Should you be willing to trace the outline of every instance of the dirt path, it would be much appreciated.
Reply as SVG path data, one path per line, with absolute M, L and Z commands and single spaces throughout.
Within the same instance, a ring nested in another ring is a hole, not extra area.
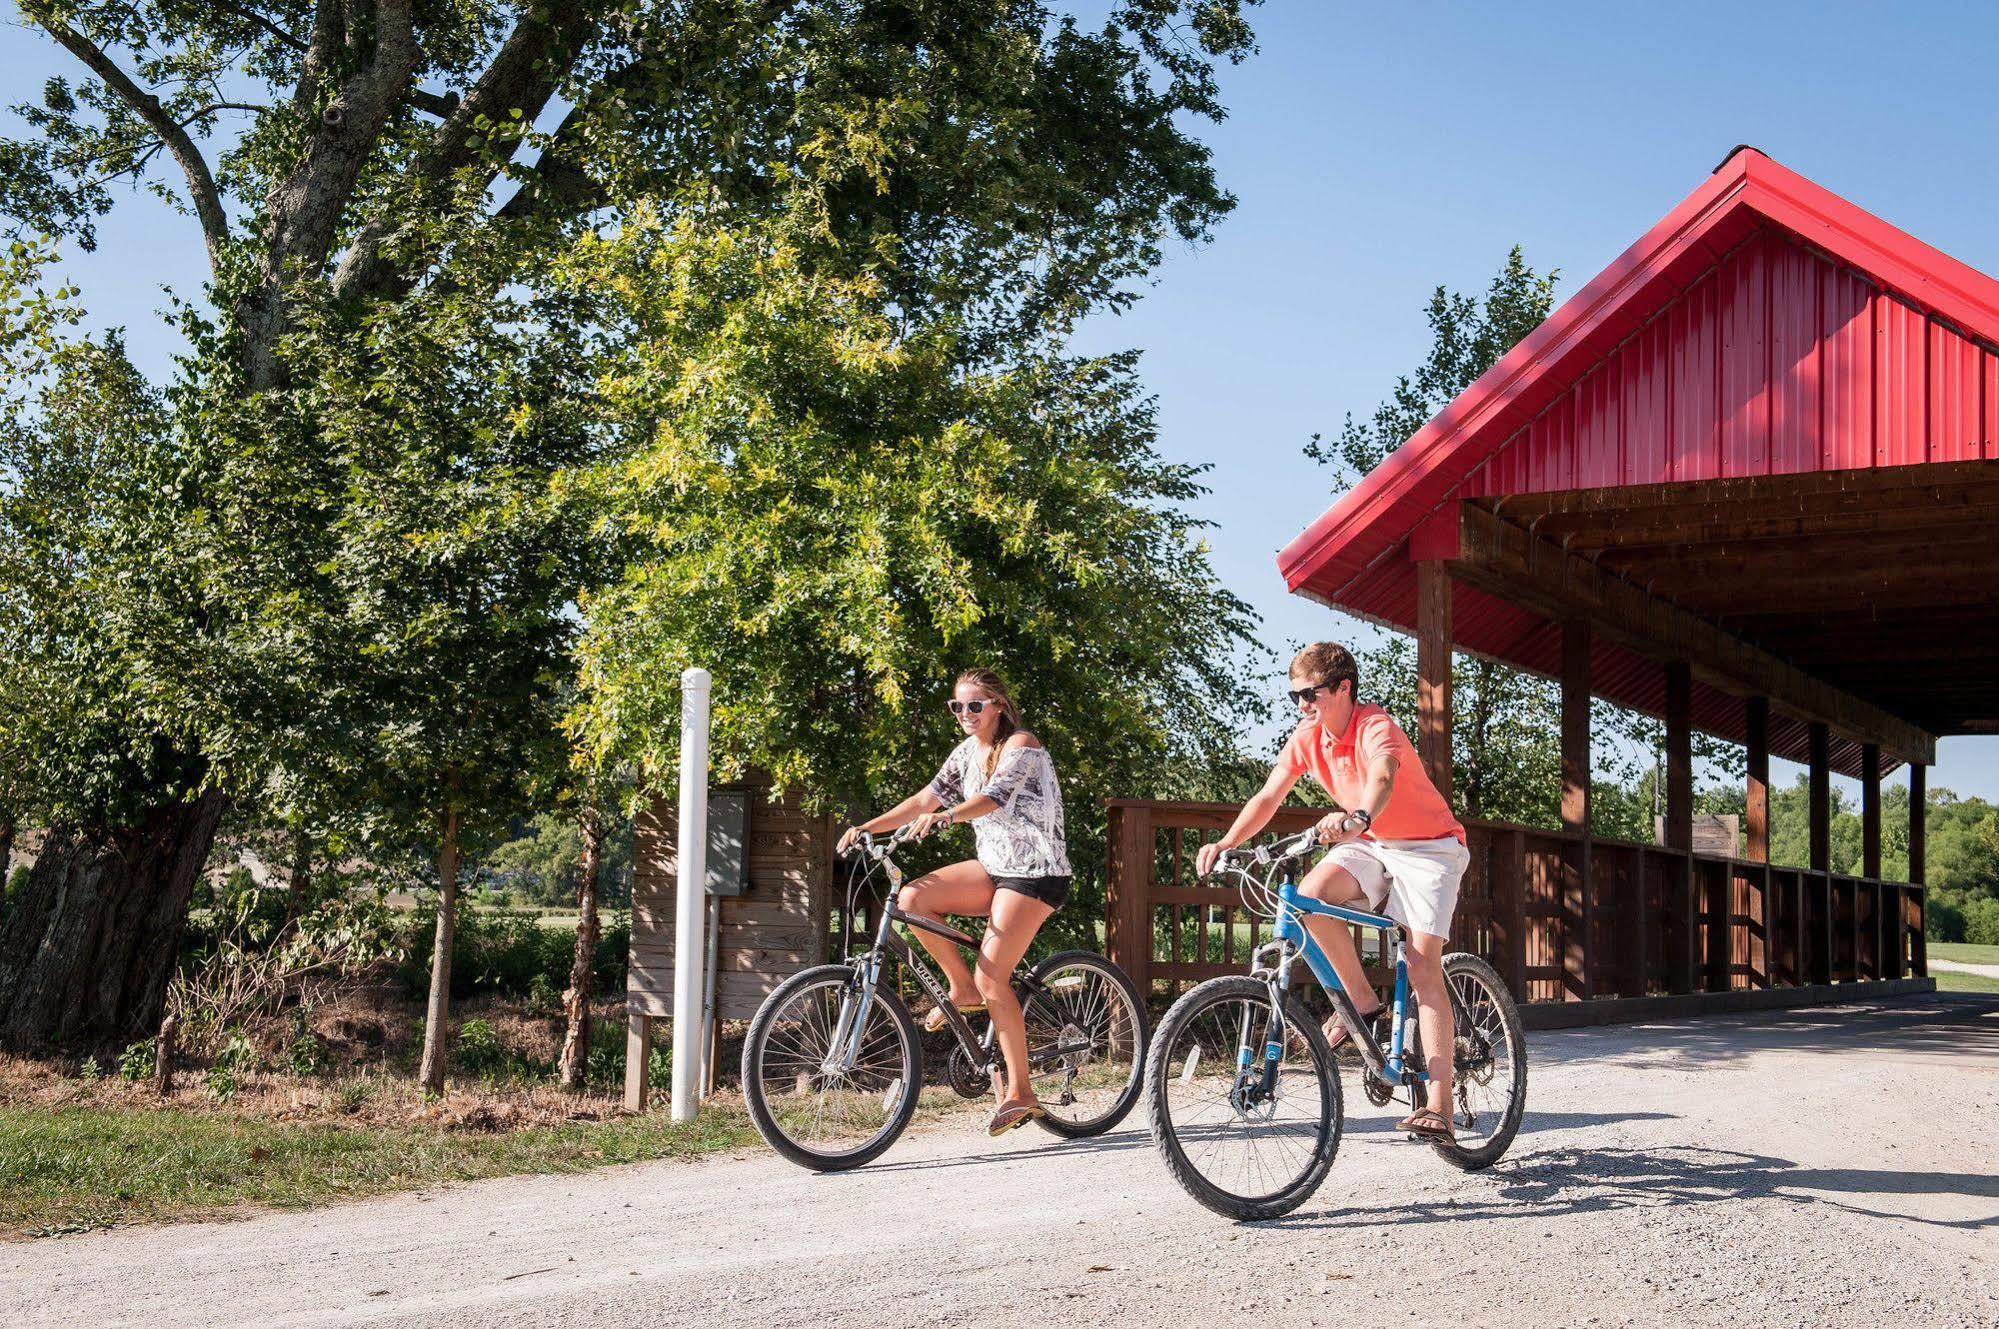
M 1999 965 L 1985 964 L 1932 959 L 1927 962 L 1930 970 L 1961 973 L 1999 979 Z
M 1022 1322 L 1223 1325 L 1253 1310 L 1267 1323 L 1758 1326 L 1874 1323 L 1993 1326 L 1999 1318 L 1999 999 L 1953 996 L 1892 1004 L 1531 1035 L 1530 1116 L 1510 1158 L 1486 1174 L 1461 1175 L 1387 1129 L 1391 1119 L 1349 1094 L 1349 1133 L 1330 1179 L 1313 1203 L 1281 1225 L 1233 1227 L 1192 1204 L 1174 1187 L 1138 1128 L 1074 1146 L 1028 1129 L 995 1143 L 956 1123 L 905 1140 L 876 1165 L 841 1177 L 812 1176 L 761 1152 L 691 1164 L 654 1164 L 578 1176 L 498 1181 L 237 1223 L 134 1229 L 0 1247 L 0 1300 L 8 1325 L 420 1325 L 987 1324 L 1002 1305 Z

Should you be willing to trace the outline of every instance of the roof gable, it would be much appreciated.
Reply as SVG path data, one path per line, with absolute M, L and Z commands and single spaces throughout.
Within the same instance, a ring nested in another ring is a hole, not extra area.
M 1508 493 L 1999 456 L 1999 283 L 1907 235 L 1752 149 L 1743 149 L 1278 554 L 1287 586 L 1344 606 L 1342 594 L 1449 499 Z

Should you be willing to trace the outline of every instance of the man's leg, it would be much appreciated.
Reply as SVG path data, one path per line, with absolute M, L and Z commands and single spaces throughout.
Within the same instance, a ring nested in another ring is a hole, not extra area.
M 1410 985 L 1418 1004 L 1418 1023 L 1430 1078 L 1425 1102 L 1450 1123 L 1455 1111 L 1453 1092 L 1454 1024 L 1441 958 L 1448 939 L 1411 930 L 1407 934 L 1406 954 Z
M 1321 915 L 1304 915 L 1303 922 L 1328 959 L 1362 1015 L 1370 1014 L 1379 1005 L 1353 940 L 1350 925 L 1339 920 Z M 1359 883 L 1350 872 L 1328 858 L 1320 861 L 1299 884 L 1300 893 L 1324 903 L 1367 910 L 1371 908 Z

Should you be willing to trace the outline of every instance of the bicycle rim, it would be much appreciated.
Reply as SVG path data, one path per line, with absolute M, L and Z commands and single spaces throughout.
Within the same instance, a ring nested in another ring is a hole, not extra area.
M 1452 994 L 1455 1029 L 1453 1128 L 1457 1137 L 1457 1152 L 1472 1158 L 1490 1150 L 1496 1155 L 1509 1143 L 1524 1105 L 1526 1071 L 1525 1048 L 1517 1045 L 1517 1019 L 1508 1021 L 1504 994 L 1493 989 L 1494 979 L 1476 968 L 1452 966 L 1445 976 Z
M 1196 1200 L 1235 1218 L 1271 1218 L 1302 1203 L 1323 1179 L 1337 1149 L 1341 1127 L 1339 1074 L 1323 1038 L 1292 1001 L 1284 1028 L 1276 1094 L 1267 1100 L 1249 1090 L 1249 1081 L 1261 1074 L 1272 1013 L 1267 988 L 1259 981 L 1244 978 L 1217 980 L 1191 992 L 1167 1016 L 1155 1038 L 1150 1074 L 1154 1134 L 1173 1171 Z
M 880 994 L 867 1005 L 852 1066 L 835 1050 L 843 1032 L 853 1028 L 851 1008 L 860 995 L 849 974 L 827 973 L 791 991 L 763 1022 L 755 1065 L 756 1089 L 772 1127 L 799 1152 L 828 1161 L 869 1154 L 903 1128 L 912 1099 L 921 1090 L 910 1069 L 915 1063 L 914 1050 L 903 1024 Z
M 1143 1015 L 1131 991 L 1099 956 L 1078 954 L 1072 958 L 1058 957 L 1037 973 L 1039 987 L 1022 1004 L 1034 1091 L 1051 1119 L 1043 1124 L 1062 1133 L 1082 1133 L 1113 1123 L 1131 1109 L 1142 1068 L 1144 1049 Z

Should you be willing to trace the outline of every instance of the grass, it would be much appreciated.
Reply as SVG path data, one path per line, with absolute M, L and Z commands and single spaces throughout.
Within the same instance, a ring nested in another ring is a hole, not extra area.
M 1929 957 L 1960 963 L 1987 964 L 1999 966 L 1999 945 L 1978 945 L 1966 943 L 1948 943 L 1932 941 L 1927 944 Z
M 523 1173 L 563 1172 L 671 1157 L 689 1157 L 761 1143 L 740 1106 L 709 1106 L 695 1122 L 676 1126 L 665 1112 L 488 1134 L 447 1130 L 433 1125 L 363 1126 L 294 1123 L 187 1110 L 27 1104 L 0 1107 L 0 1231 L 40 1236 L 136 1221 L 205 1217 L 245 1205 L 291 1208 L 454 1181 Z
M 1946 991 L 1999 994 L 1999 979 L 1982 975 L 1945 971 L 1934 971 L 1931 976 L 1935 981 L 1939 991 Z

